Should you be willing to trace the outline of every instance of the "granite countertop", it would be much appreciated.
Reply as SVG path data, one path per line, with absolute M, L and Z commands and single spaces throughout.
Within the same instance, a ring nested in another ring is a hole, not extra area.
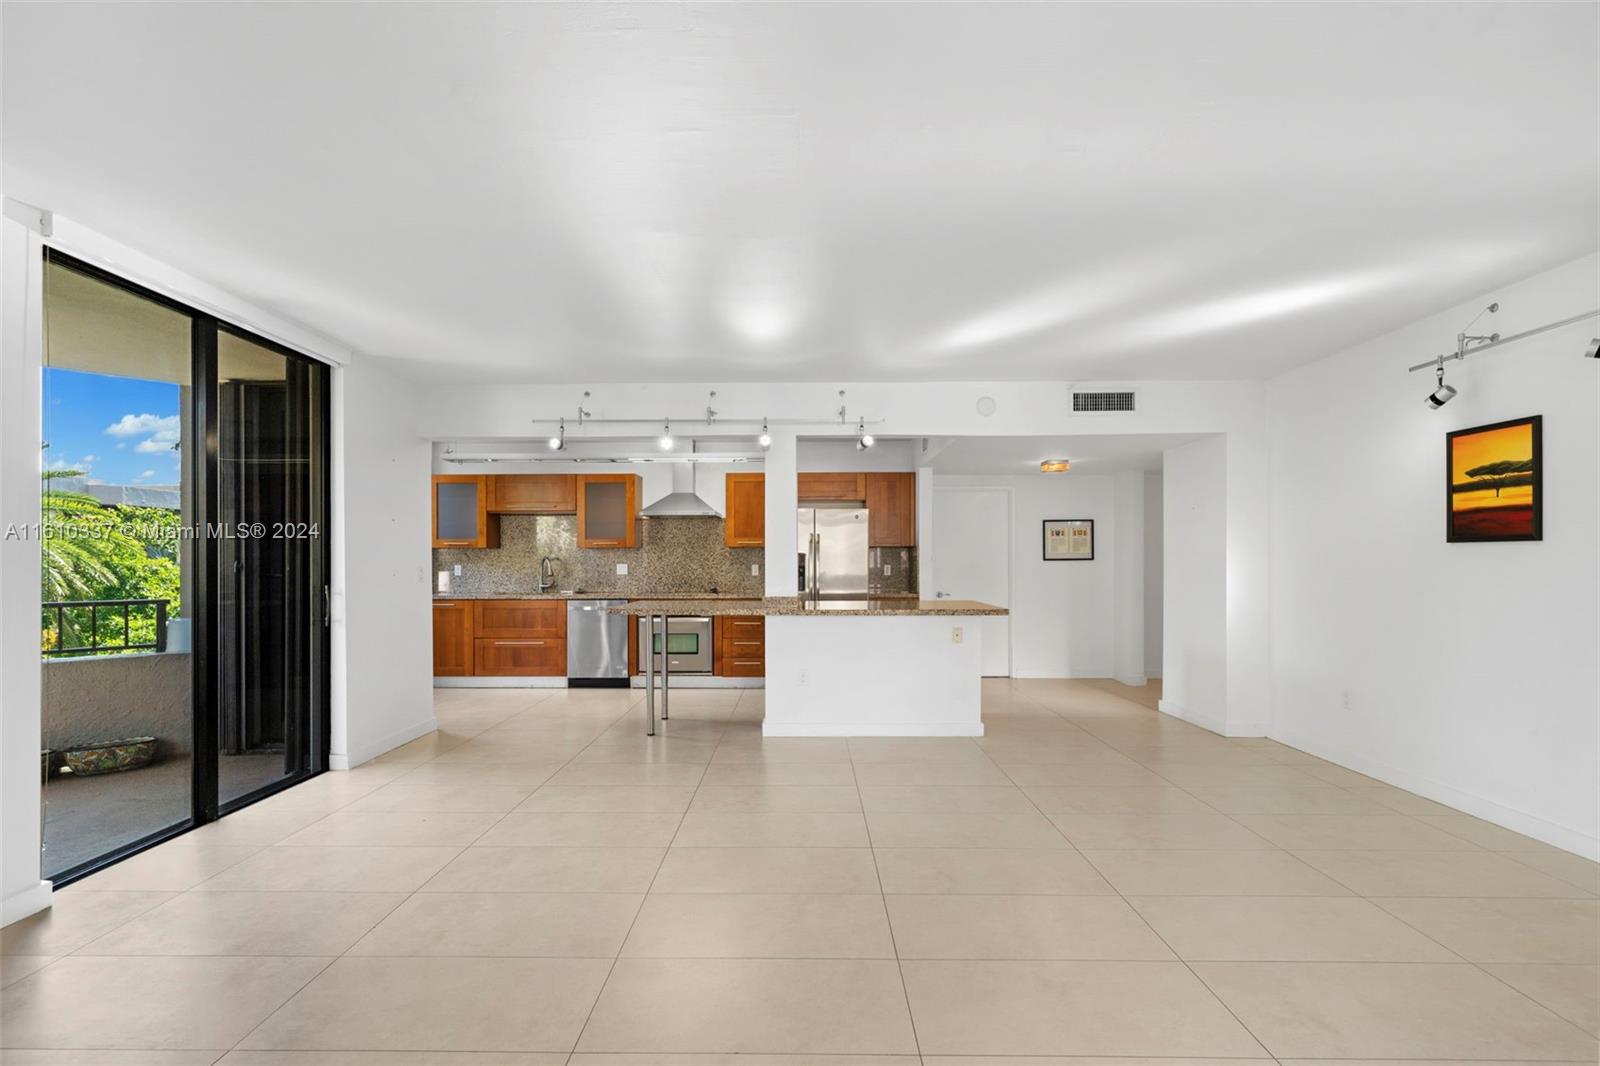
M 462 600 L 466 601 L 485 600 L 558 600 L 585 599 L 642 599 L 647 597 L 653 600 L 759 600 L 760 596 L 746 593 L 670 592 L 655 592 L 643 593 L 609 590 L 590 590 L 586 591 L 549 591 L 545 593 L 512 591 L 480 591 L 464 593 L 433 593 L 432 599 L 436 601 Z
M 770 597 L 762 599 L 673 598 L 659 597 L 654 599 L 633 601 L 624 606 L 609 609 L 614 613 L 633 615 L 661 614 L 682 615 L 765 616 L 1003 616 L 1010 612 L 1005 608 L 970 600 L 943 599 L 930 601 L 904 597 L 875 597 L 866 599 L 809 601 L 799 597 Z

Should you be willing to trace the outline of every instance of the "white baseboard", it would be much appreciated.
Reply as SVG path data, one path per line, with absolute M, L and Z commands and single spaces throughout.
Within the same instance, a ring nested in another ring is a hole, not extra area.
M 329 765 L 332 770 L 349 770 L 393 749 L 434 731 L 438 728 L 436 719 L 430 714 L 426 719 L 396 731 L 375 741 L 360 746 L 343 753 L 330 754 Z
M 40 881 L 36 885 L 5 898 L 0 905 L 0 926 L 7 925 L 49 908 L 52 904 L 53 883 L 49 881 Z
M 498 677 L 434 677 L 432 687 L 439 688 L 568 688 L 566 677 L 526 677 L 500 676 Z
M 702 675 L 687 675 L 680 677 L 674 674 L 669 681 L 672 690 L 685 689 L 758 689 L 766 687 L 764 678 L 725 677 Z M 632 688 L 641 690 L 645 687 L 643 675 L 632 678 Z
M 1159 699 L 1157 705 L 1159 711 L 1222 736 L 1246 738 L 1267 736 L 1267 728 L 1264 723 L 1246 722 L 1230 723 L 1212 716 L 1192 713 L 1168 699 Z
M 1507 806 L 1418 774 L 1398 768 L 1307 734 L 1292 730 L 1272 730 L 1267 734 L 1274 740 L 1365 775 L 1591 860 L 1600 861 L 1600 840 L 1583 832 Z
M 980 724 L 975 727 L 968 721 L 921 723 L 892 722 L 883 724 L 857 721 L 830 723 L 809 722 L 775 725 L 768 717 L 762 724 L 763 736 L 774 737 L 961 737 L 984 736 L 984 727 Z

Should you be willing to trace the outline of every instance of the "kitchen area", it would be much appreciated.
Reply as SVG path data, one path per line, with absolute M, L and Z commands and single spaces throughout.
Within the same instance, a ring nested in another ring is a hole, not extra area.
M 1004 609 L 951 601 L 919 601 L 916 474 L 908 469 L 800 471 L 793 511 L 796 528 L 795 597 L 768 597 L 765 575 L 766 486 L 758 461 L 689 456 L 629 464 L 624 457 L 593 460 L 574 473 L 499 473 L 483 462 L 453 461 L 446 446 L 432 476 L 433 670 L 435 687 L 649 687 L 648 732 L 655 729 L 656 686 L 767 689 L 767 735 L 976 735 L 978 731 L 977 631 L 946 626 L 952 615 Z M 905 670 L 884 670 L 909 654 Z

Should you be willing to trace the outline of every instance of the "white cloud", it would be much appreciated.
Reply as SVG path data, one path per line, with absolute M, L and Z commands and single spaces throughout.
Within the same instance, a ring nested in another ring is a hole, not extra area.
M 147 413 L 136 414 L 124 414 L 121 419 L 104 430 L 106 434 L 119 437 L 128 437 L 167 432 L 173 434 L 175 440 L 179 427 L 179 419 L 178 415 L 160 416 Z
M 80 465 L 88 465 L 98 460 L 98 456 L 91 454 L 89 454 L 82 457 L 80 461 Z
M 141 479 L 154 477 L 157 473 L 153 470 L 146 470 L 141 473 L 140 477 Z
M 169 433 L 165 431 L 159 432 L 137 444 L 135 450 L 141 453 L 153 453 L 173 451 L 180 439 L 176 430 Z
M 115 444 L 115 449 L 121 450 L 126 448 L 126 442 L 119 442 Z

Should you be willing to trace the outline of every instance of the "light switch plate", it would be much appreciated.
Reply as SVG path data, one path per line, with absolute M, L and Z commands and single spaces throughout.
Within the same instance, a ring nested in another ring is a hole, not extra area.
M 883 566 L 883 574 L 885 577 L 892 576 L 892 564 L 885 563 Z
M 953 644 L 961 644 L 963 641 L 963 631 L 961 626 L 952 627 L 951 634 L 951 640 Z
M 751 566 L 751 576 L 759 576 L 760 572 L 760 564 L 753 563 Z
M 628 564 L 624 563 L 617 563 L 615 571 L 617 575 L 628 575 Z
M 462 566 L 459 564 L 455 564 L 453 568 L 453 576 L 459 577 L 462 576 Z

